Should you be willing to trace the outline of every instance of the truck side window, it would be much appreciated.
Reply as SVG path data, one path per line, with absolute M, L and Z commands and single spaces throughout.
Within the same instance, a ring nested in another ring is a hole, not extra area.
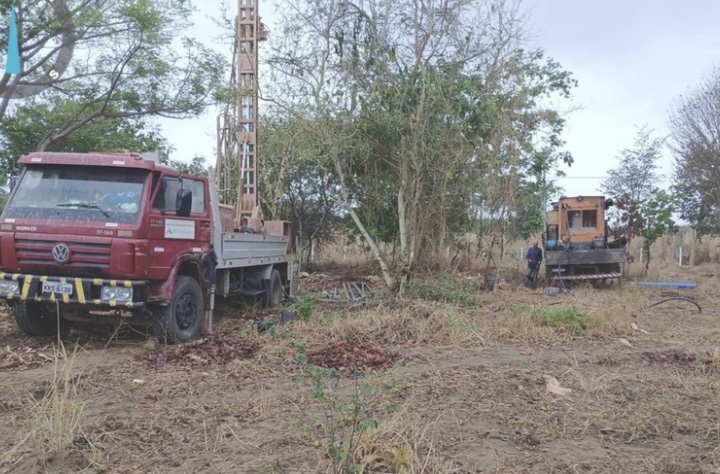
M 186 189 L 191 189 L 192 193 L 192 214 L 205 214 L 205 189 L 204 182 L 202 181 L 184 178 L 183 183 L 183 187 Z
M 181 186 L 180 179 L 166 177 L 162 179 L 160 184 L 161 188 L 156 197 L 153 207 L 154 208 L 162 210 L 175 210 L 175 202 L 177 197 L 177 193 Z
M 192 190 L 192 207 L 191 214 L 205 214 L 205 189 L 204 182 L 198 180 L 183 178 L 182 182 L 177 178 L 164 177 L 160 184 L 161 188 L 153 204 L 153 208 L 163 210 L 173 210 L 175 207 L 175 201 L 177 197 L 177 193 L 180 188 Z

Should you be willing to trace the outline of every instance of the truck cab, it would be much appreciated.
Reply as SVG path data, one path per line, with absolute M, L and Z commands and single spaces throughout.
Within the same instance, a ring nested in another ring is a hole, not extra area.
M 13 188 L 0 218 L 0 297 L 10 302 L 19 327 L 30 335 L 52 335 L 58 326 L 58 319 L 86 318 L 90 314 L 125 316 L 150 322 L 162 337 L 175 343 L 195 336 L 201 324 L 205 306 L 208 301 L 208 268 L 212 268 L 212 212 L 207 178 L 181 176 L 177 170 L 136 154 L 87 153 L 43 153 L 24 154 L 18 162 L 25 167 Z

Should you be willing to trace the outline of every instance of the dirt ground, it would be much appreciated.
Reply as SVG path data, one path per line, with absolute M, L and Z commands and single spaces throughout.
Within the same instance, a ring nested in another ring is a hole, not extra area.
M 576 288 L 572 294 L 554 295 L 506 284 L 495 292 L 467 289 L 474 304 L 457 305 L 416 300 L 313 303 L 308 319 L 259 331 L 250 317 L 237 307 L 222 306 L 213 338 L 175 347 L 156 347 L 145 335 L 127 328 L 79 329 L 63 336 L 61 349 L 56 341 L 21 336 L 7 311 L 0 318 L 0 472 L 29 474 L 34 472 L 133 473 L 308 473 L 337 472 L 444 473 L 720 473 L 720 326 L 715 269 L 701 267 L 666 271 L 665 278 L 699 283 L 694 290 L 645 289 L 631 284 L 609 289 Z M 677 294 L 695 299 L 702 311 L 685 299 L 648 307 L 654 303 Z M 314 276 L 306 285 L 321 293 L 324 277 Z M 337 372 L 319 370 L 318 364 L 340 367 Z

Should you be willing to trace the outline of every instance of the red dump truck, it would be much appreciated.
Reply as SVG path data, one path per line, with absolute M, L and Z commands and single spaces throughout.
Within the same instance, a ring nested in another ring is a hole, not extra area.
M 203 330 L 211 333 L 215 296 L 243 295 L 267 307 L 279 304 L 284 295 L 293 296 L 297 288 L 298 265 L 290 223 L 282 221 L 264 221 L 256 216 L 245 219 L 241 230 L 234 221 L 232 206 L 221 204 L 213 182 L 205 177 L 182 176 L 178 171 L 140 154 L 89 153 L 85 154 L 38 152 L 22 156 L 19 161 L 24 169 L 12 189 L 0 219 L 0 296 L 11 305 L 17 324 L 25 333 L 36 336 L 53 335 L 64 321 L 89 321 L 123 318 L 129 323 L 150 325 L 161 340 L 172 344 L 189 340 Z

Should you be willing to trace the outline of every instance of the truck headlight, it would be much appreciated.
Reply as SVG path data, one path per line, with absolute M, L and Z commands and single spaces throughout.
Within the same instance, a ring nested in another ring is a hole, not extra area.
M 15 293 L 19 292 L 19 282 L 10 280 L 0 280 L 0 292 L 7 293 Z
M 124 302 L 132 300 L 133 292 L 132 288 L 121 287 L 103 286 L 101 290 L 101 299 L 106 301 L 111 300 L 122 301 Z

